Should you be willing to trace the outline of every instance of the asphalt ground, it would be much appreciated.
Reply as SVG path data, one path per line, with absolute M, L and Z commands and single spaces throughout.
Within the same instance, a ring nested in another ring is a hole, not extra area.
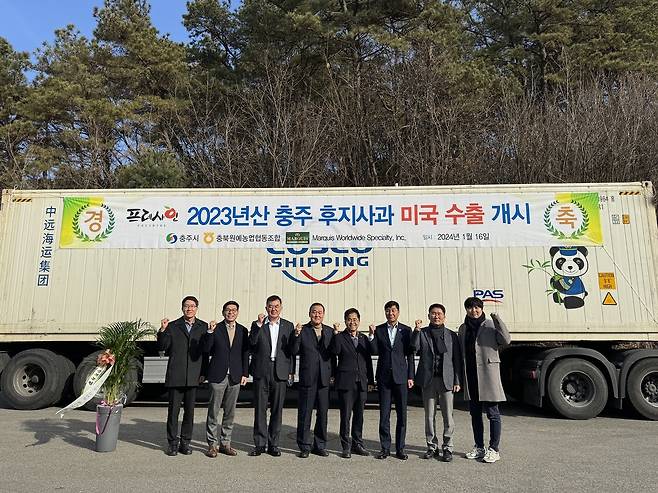
M 164 454 L 166 407 L 163 403 L 140 403 L 124 408 L 117 450 L 109 453 L 95 453 L 95 413 L 74 409 L 62 419 L 55 416 L 56 408 L 32 411 L 7 410 L 0 393 L 0 492 L 68 491 L 263 491 L 417 491 L 596 492 L 658 491 L 658 423 L 612 411 L 590 421 L 569 421 L 524 405 L 503 403 L 503 436 L 500 461 L 492 465 L 465 459 L 463 455 L 473 444 L 469 416 L 463 403 L 456 408 L 455 460 L 451 463 L 420 459 L 425 449 L 422 407 L 409 407 L 407 435 L 408 461 L 391 458 L 382 461 L 369 457 L 354 456 L 349 460 L 339 458 L 338 409 L 329 411 L 330 457 L 298 459 L 295 438 L 296 408 L 285 408 L 281 445 L 283 455 L 277 459 L 269 456 L 247 457 L 252 447 L 253 408 L 243 405 L 237 410 L 232 446 L 240 452 L 236 457 L 220 456 L 213 460 L 204 455 L 206 406 L 201 404 L 196 407 L 192 456 L 169 457 Z M 378 451 L 378 409 L 369 405 L 366 411 L 364 433 L 367 448 L 372 452 Z

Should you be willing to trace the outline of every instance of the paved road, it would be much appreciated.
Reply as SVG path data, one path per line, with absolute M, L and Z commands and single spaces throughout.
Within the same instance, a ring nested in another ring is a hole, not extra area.
M 587 492 L 658 491 L 658 423 L 612 414 L 583 422 L 562 420 L 523 406 L 508 404 L 504 406 L 502 460 L 494 465 L 465 460 L 461 455 L 472 446 L 469 416 L 463 408 L 456 410 L 456 458 L 452 464 L 423 460 L 418 456 L 424 451 L 423 410 L 417 407 L 410 408 L 407 443 L 410 457 L 406 463 L 393 458 L 383 461 L 361 457 L 346 460 L 338 457 L 338 410 L 330 409 L 331 455 L 327 458 L 311 457 L 303 460 L 296 457 L 295 435 L 296 411 L 289 408 L 284 411 L 283 456 L 279 458 L 264 456 L 252 458 L 245 454 L 251 447 L 253 409 L 246 407 L 238 409 L 233 444 L 239 451 L 239 456 L 210 459 L 203 455 L 205 444 L 204 428 L 206 408 L 202 405 L 196 408 L 193 455 L 170 458 L 164 455 L 166 407 L 160 403 L 135 405 L 124 410 L 118 447 L 115 452 L 102 454 L 94 452 L 94 412 L 70 411 L 63 420 L 54 416 L 55 408 L 33 411 L 0 410 L 0 490 L 9 492 L 60 491 L 217 491 L 221 489 L 291 491 L 451 491 L 515 491 Z M 368 408 L 364 436 L 371 451 L 377 450 L 377 409 Z

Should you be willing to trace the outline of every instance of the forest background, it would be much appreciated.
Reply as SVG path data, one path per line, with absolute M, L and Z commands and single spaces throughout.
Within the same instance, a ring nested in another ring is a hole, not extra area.
M 149 2 L 141 0 L 108 0 L 93 13 L 97 26 L 88 38 L 71 25 L 57 31 L 54 38 L 33 53 L 17 52 L 6 39 L 0 38 L 0 188 L 293 187 L 423 185 L 496 183 L 658 181 L 658 0 L 492 0 L 488 1 L 332 0 L 244 0 L 238 7 L 215 0 L 190 0 L 182 20 L 190 41 L 179 43 L 158 32 L 151 22 Z

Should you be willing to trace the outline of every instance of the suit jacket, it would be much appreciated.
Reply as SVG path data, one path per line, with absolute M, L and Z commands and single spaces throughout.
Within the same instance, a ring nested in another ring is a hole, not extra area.
M 228 372 L 231 385 L 239 384 L 242 376 L 248 376 L 249 348 L 248 331 L 243 325 L 236 323 L 233 345 L 230 344 L 226 321 L 218 323 L 213 333 L 206 332 L 202 338 L 202 345 L 204 353 L 211 357 L 206 375 L 209 382 L 214 383 L 222 383 Z
M 299 386 L 311 386 L 318 383 L 320 387 L 328 387 L 335 364 L 335 357 L 329 349 L 331 341 L 333 337 L 333 329 L 323 323 L 322 328 L 320 341 L 318 342 L 314 329 L 309 322 L 303 326 L 299 336 L 295 338 L 294 333 L 290 339 L 290 352 L 292 356 L 300 355 L 299 380 Z
M 198 387 L 202 363 L 202 355 L 201 338 L 207 330 L 207 323 L 197 318 L 188 334 L 183 317 L 169 323 L 165 331 L 157 331 L 157 349 L 164 352 L 169 357 L 167 367 L 165 382 L 165 387 Z
M 511 343 L 511 337 L 505 324 L 498 316 L 494 315 L 497 320 L 486 319 L 480 326 L 477 333 L 475 347 L 478 384 L 479 400 L 489 402 L 500 402 L 506 400 L 500 375 L 500 360 L 499 349 Z M 462 324 L 459 329 L 459 337 L 464 368 L 466 367 L 465 354 L 465 343 L 466 325 Z M 468 391 L 468 379 L 464 378 L 464 396 L 466 400 L 470 400 L 470 395 Z
M 271 335 L 267 318 L 260 328 L 255 320 L 252 324 L 249 339 L 252 357 L 250 372 L 254 378 L 263 378 L 269 376 L 269 364 L 271 356 Z M 295 359 L 291 357 L 290 348 L 290 338 L 293 337 L 294 328 L 291 322 L 280 318 L 279 331 L 276 347 L 275 376 L 280 380 L 288 381 L 288 374 L 295 374 Z
M 377 326 L 374 336 L 372 341 L 368 341 L 371 350 L 371 354 L 379 356 L 377 362 L 376 379 L 378 383 L 388 384 L 393 383 L 400 385 L 402 384 L 406 385 L 408 380 L 414 378 L 415 371 L 414 364 L 414 356 L 410 345 L 411 333 L 411 328 L 399 322 L 395 339 L 392 346 L 388 334 L 387 324 L 385 323 Z
M 338 390 L 352 390 L 358 378 L 361 383 L 361 390 L 367 390 L 367 385 L 373 385 L 373 370 L 370 349 L 366 336 L 358 332 L 358 346 L 355 348 L 348 331 L 344 330 L 333 337 L 330 346 L 331 352 L 338 357 L 337 365 L 335 375 L 335 388 Z
M 434 372 L 434 356 L 435 350 L 429 325 L 418 331 L 412 331 L 411 342 L 412 350 L 420 356 L 416 373 L 415 383 L 421 387 L 427 387 L 431 382 Z M 453 331 L 445 327 L 442 330 L 447 351 L 443 355 L 442 374 L 445 388 L 450 391 L 455 384 L 461 386 L 462 368 L 462 359 L 461 350 L 458 335 Z

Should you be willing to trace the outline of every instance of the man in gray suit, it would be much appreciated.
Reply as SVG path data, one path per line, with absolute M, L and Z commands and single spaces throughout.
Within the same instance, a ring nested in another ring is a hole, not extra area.
M 500 375 L 500 360 L 499 349 L 511 343 L 511 337 L 503 321 L 495 314 L 491 315 L 492 319 L 486 319 L 483 309 L 483 302 L 479 298 L 471 297 L 465 300 L 466 317 L 459 329 L 459 339 L 462 350 L 466 375 L 464 383 L 464 396 L 469 403 L 475 446 L 465 457 L 469 459 L 481 459 L 485 462 L 492 463 L 500 459 L 499 448 L 502 424 L 498 403 L 506 400 Z M 488 416 L 490 427 L 490 440 L 488 449 L 484 449 L 484 427 L 482 417 L 483 410 Z
M 452 461 L 454 424 L 453 411 L 454 393 L 459 392 L 461 386 L 462 364 L 461 352 L 458 338 L 456 333 L 445 327 L 445 307 L 439 303 L 430 305 L 428 312 L 429 326 L 422 328 L 422 320 L 415 320 L 415 328 L 411 337 L 411 349 L 420 356 L 415 377 L 415 384 L 421 387 L 425 413 L 425 427 L 426 441 L 428 449 L 422 458 L 429 459 L 439 455 L 438 445 L 439 441 L 436 432 L 436 410 L 437 398 L 440 405 L 443 421 L 442 452 L 441 456 L 444 462 Z

